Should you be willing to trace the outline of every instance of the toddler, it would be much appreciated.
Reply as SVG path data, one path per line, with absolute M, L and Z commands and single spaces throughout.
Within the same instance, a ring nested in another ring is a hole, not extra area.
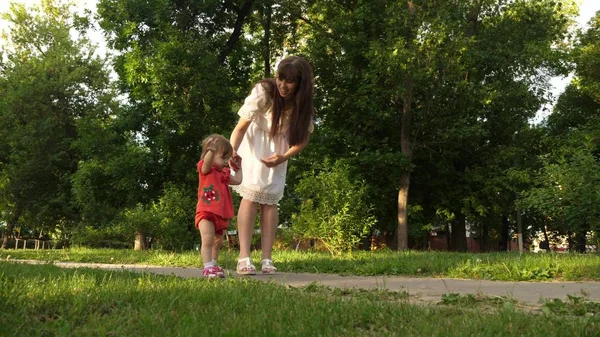
M 202 152 L 201 159 L 197 165 L 199 176 L 198 199 L 195 220 L 195 227 L 199 230 L 201 237 L 201 256 L 204 264 L 203 277 L 208 278 L 222 278 L 226 276 L 222 268 L 217 265 L 217 261 L 221 246 L 224 233 L 228 226 L 229 221 L 233 216 L 233 205 L 229 185 L 238 185 L 242 182 L 241 159 L 238 155 L 232 158 L 233 150 L 229 141 L 224 136 L 213 134 L 205 139 L 202 143 Z M 235 176 L 230 174 L 230 170 L 226 165 L 231 158 L 232 169 L 236 172 Z

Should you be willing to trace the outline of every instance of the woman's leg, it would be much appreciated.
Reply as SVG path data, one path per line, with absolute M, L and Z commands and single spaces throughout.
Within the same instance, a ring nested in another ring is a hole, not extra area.
M 204 219 L 202 219 L 199 224 L 199 229 L 202 243 L 201 248 L 201 256 L 204 264 L 211 262 L 213 258 L 212 256 L 212 252 L 215 239 L 215 233 L 214 226 L 212 222 Z
M 277 205 L 260 204 L 260 217 L 261 239 L 261 247 L 262 251 L 261 255 L 261 259 L 272 259 L 272 251 L 278 224 L 278 210 Z
M 254 226 L 256 219 L 257 207 L 257 203 L 244 199 L 242 199 L 239 207 L 237 220 L 238 236 L 240 248 L 240 252 L 239 259 L 250 257 L 250 250 L 251 240 L 254 230 Z

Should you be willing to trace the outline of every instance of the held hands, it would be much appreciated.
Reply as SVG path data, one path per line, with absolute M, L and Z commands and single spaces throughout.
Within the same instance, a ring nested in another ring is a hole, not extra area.
M 241 165 L 242 159 L 235 151 L 232 156 L 229 160 L 228 163 L 230 168 L 235 172 L 239 171 L 241 169 Z
M 283 155 L 276 154 L 276 153 L 260 160 L 269 168 L 277 166 L 287 160 Z

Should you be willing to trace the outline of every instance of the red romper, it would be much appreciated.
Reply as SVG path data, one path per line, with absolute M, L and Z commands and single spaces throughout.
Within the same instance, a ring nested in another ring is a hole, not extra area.
M 196 209 L 195 226 L 198 230 L 200 220 L 205 219 L 214 223 L 216 235 L 222 235 L 224 230 L 227 228 L 229 220 L 233 217 L 233 210 L 232 199 L 229 186 L 230 178 L 230 169 L 226 167 L 221 171 L 218 171 L 214 165 L 205 176 L 202 172 L 203 159 L 197 165 L 197 169 L 199 173 L 199 177 L 198 200 Z

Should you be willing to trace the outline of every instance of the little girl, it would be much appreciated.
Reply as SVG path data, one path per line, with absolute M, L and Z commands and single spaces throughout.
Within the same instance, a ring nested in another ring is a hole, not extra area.
M 232 166 L 236 173 L 235 177 L 230 174 L 230 169 L 225 166 L 234 152 L 230 143 L 224 136 L 213 134 L 206 138 L 202 143 L 203 148 L 201 158 L 197 165 L 199 176 L 198 200 L 196 209 L 195 226 L 200 232 L 202 244 L 201 249 L 201 254 L 204 266 L 203 277 L 210 278 L 225 277 L 225 272 L 216 263 L 219 253 L 224 233 L 228 226 L 229 219 L 233 217 L 233 207 L 231 195 L 228 185 L 238 185 L 242 182 L 241 159 L 238 155 L 232 159 Z

